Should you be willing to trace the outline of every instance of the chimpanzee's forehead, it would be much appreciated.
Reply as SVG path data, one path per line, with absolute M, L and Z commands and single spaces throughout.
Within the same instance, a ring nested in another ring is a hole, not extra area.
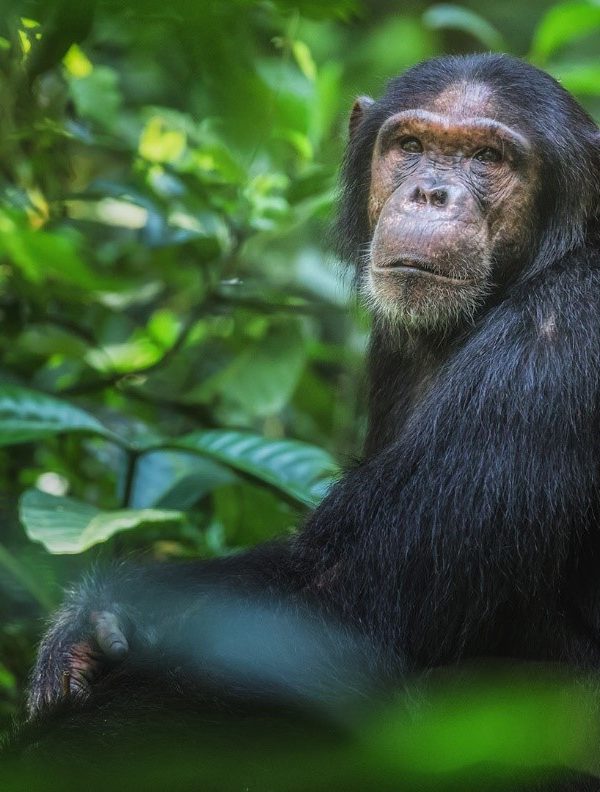
M 494 118 L 498 109 L 492 88 L 484 83 L 462 80 L 449 85 L 427 101 L 427 107 L 423 108 L 441 115 L 457 116 L 463 118 L 474 118 L 480 116 Z

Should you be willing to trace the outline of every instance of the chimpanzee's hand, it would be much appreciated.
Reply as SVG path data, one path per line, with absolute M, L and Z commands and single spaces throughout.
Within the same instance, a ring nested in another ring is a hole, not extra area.
M 29 716 L 33 717 L 57 704 L 70 698 L 84 700 L 90 695 L 93 682 L 107 668 L 123 659 L 129 650 L 127 619 L 119 613 L 119 609 L 83 612 L 67 604 L 57 615 L 51 627 L 41 643 L 32 675 L 28 701 Z

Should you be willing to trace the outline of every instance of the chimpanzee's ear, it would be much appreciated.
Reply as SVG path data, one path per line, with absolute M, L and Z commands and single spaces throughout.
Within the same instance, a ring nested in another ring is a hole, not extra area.
M 374 104 L 374 100 L 367 96 L 361 96 L 356 99 L 351 110 L 349 121 L 349 135 L 352 136 L 360 124 L 367 110 Z

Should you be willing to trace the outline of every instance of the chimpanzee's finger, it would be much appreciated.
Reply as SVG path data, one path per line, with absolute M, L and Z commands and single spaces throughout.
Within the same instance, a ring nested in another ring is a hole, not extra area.
M 127 653 L 129 648 L 127 639 L 121 629 L 117 617 L 114 613 L 107 611 L 100 611 L 92 614 L 90 618 L 95 628 L 95 637 L 100 648 L 109 659 L 116 660 L 120 660 Z

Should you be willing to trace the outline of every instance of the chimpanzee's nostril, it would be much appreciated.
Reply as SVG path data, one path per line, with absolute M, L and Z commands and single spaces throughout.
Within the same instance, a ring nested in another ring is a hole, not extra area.
M 442 207 L 446 205 L 448 201 L 448 194 L 447 190 L 442 188 L 443 189 L 436 189 L 432 190 L 430 195 L 431 203 L 435 206 Z
M 413 196 L 413 202 L 421 204 L 428 204 L 428 196 L 426 190 L 419 186 L 417 186 L 414 191 Z

